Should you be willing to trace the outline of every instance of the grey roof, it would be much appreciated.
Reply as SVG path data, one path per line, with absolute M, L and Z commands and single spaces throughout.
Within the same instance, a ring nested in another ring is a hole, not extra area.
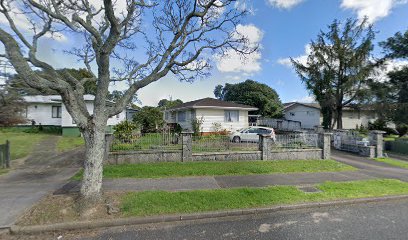
M 234 102 L 224 101 L 212 98 L 202 98 L 204 99 L 199 99 L 197 100 L 184 103 L 168 109 L 167 110 L 191 109 L 204 108 L 209 108 L 228 109 L 242 109 L 250 111 L 254 111 L 259 109 L 258 108 L 247 105 L 235 103 Z

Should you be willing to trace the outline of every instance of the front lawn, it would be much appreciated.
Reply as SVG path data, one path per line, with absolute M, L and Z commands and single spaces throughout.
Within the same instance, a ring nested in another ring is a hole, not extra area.
M 270 206 L 280 204 L 290 204 L 304 202 L 311 202 L 371 197 L 393 195 L 408 194 L 408 183 L 397 180 L 385 179 L 370 180 L 345 182 L 327 182 L 316 186 L 323 192 L 311 193 L 305 193 L 292 186 L 275 186 L 263 188 L 242 188 L 230 189 L 202 190 L 179 192 L 156 191 L 136 192 L 131 192 L 124 195 L 121 202 L 121 210 L 125 216 L 143 216 L 178 213 L 189 213 L 220 210 L 261 207 Z
M 17 159 L 28 156 L 32 151 L 34 146 L 45 137 L 48 135 L 44 134 L 36 134 L 13 131 L 8 131 L 0 130 L 0 144 L 4 144 L 8 139 L 10 141 L 11 159 Z
M 343 182 L 327 182 L 315 185 L 322 192 L 306 193 L 293 186 L 274 186 L 262 188 L 241 188 L 206 190 L 184 191 L 177 192 L 161 191 L 127 192 L 105 192 L 107 201 L 120 209 L 119 213 L 108 214 L 106 210 L 106 201 L 96 205 L 92 215 L 87 216 L 87 220 L 93 220 L 120 218 L 124 217 L 190 213 L 235 209 L 266 207 L 278 205 L 311 202 L 320 202 L 338 200 L 408 194 L 408 183 L 393 179 L 375 179 L 370 180 Z M 35 205 L 18 221 L 17 225 L 26 225 L 45 224 L 83 220 L 77 211 L 77 207 L 75 203 L 76 195 L 56 195 L 50 194 Z
M 63 136 L 59 138 L 57 145 L 57 150 L 60 152 L 68 151 L 82 146 L 84 145 L 84 139 L 81 137 L 69 137 Z
M 390 158 L 374 158 L 373 160 L 380 162 L 386 163 L 390 165 L 402 168 L 407 168 L 408 170 L 408 162 L 399 160 L 397 160 Z
M 151 178 L 174 177 L 199 176 L 230 175 L 241 175 L 260 174 L 283 173 L 306 172 L 327 172 L 352 171 L 356 168 L 331 160 L 278 160 L 274 161 L 252 161 L 230 162 L 185 162 L 187 163 L 173 162 L 138 164 L 104 165 L 104 178 Z M 80 179 L 82 175 L 81 170 L 73 179 Z

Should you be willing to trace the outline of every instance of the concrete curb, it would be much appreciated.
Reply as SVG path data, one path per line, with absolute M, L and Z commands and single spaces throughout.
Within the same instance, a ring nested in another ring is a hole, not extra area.
M 279 211 L 301 209 L 320 207 L 337 206 L 361 203 L 365 203 L 395 200 L 408 199 L 408 195 L 399 195 L 395 196 L 391 196 L 371 198 L 364 198 L 344 200 L 323 202 L 317 202 L 288 205 L 280 205 L 271 207 L 257 208 L 243 209 L 224 211 L 205 212 L 201 213 L 169 215 L 146 217 L 137 217 L 113 219 L 108 220 L 84 221 L 52 224 L 44 225 L 20 226 L 14 225 L 9 228 L 9 232 L 13 234 L 28 234 L 44 232 L 67 231 L 71 230 L 90 229 L 131 225 L 151 224 L 156 223 L 175 222 L 215 218 L 237 216 L 253 215 L 269 213 Z

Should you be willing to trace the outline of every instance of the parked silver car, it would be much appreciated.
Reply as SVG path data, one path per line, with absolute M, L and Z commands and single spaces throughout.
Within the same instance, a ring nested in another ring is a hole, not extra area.
M 243 142 L 259 142 L 259 134 L 265 134 L 270 135 L 271 139 L 275 139 L 275 133 L 273 128 L 252 126 L 254 127 L 252 127 L 247 128 L 238 130 L 237 131 L 230 134 L 230 140 L 236 143 Z

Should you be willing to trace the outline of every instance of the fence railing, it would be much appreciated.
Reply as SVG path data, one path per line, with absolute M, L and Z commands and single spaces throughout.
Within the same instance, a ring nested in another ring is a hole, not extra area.
M 138 134 L 122 138 L 115 137 L 110 144 L 110 151 L 114 152 L 121 151 L 131 151 L 178 150 L 182 150 L 182 139 L 181 135 L 172 133 L 148 133 L 144 134 Z M 208 135 L 206 136 L 192 136 L 191 143 L 191 148 L 193 153 L 212 152 L 232 152 L 257 151 L 260 149 L 259 142 L 259 136 L 257 136 L 252 139 L 242 140 L 238 142 L 233 140 L 227 135 Z M 270 143 L 273 150 L 282 149 L 299 149 L 318 148 L 318 134 L 310 133 L 294 133 L 292 134 L 278 134 L 275 139 Z
M 303 149 L 314 148 L 318 148 L 318 134 L 306 133 L 296 133 L 294 134 L 280 134 L 276 135 L 276 138 L 272 146 L 273 149 Z
M 10 166 L 10 142 L 7 140 L 5 144 L 0 144 L 0 168 L 9 168 Z
M 181 137 L 177 134 L 173 133 L 169 133 L 154 133 L 136 134 L 129 137 L 128 135 L 124 138 L 114 137 L 110 147 L 110 151 L 135 151 L 158 150 L 181 150 L 182 147 L 181 142 Z
M 259 148 L 258 139 L 250 140 L 246 141 L 234 142 L 229 136 L 223 135 L 209 135 L 207 136 L 193 136 L 192 141 L 192 148 L 193 152 L 215 152 L 236 151 L 234 152 L 241 151 L 257 151 Z
M 281 119 L 261 118 L 257 120 L 257 125 L 261 126 L 265 126 L 270 127 L 275 129 L 275 131 L 297 131 L 301 130 L 301 122 L 297 121 L 287 120 Z

